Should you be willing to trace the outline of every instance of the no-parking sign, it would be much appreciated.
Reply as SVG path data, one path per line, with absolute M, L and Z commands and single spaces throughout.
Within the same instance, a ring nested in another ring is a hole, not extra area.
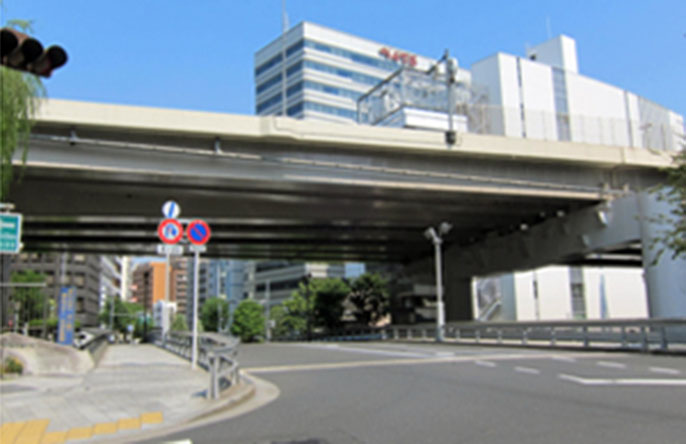
M 161 241 L 167 244 L 175 244 L 179 242 L 183 236 L 183 228 L 181 224 L 178 220 L 174 219 L 164 219 L 158 226 L 158 235 Z
M 192 244 L 197 245 L 203 245 L 207 243 L 211 235 L 211 231 L 209 225 L 205 221 L 201 220 L 192 220 L 188 225 L 186 234 L 188 239 Z

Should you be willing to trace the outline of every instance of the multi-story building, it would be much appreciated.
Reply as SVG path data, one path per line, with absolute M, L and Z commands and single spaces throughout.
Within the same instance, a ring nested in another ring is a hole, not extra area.
M 158 302 L 165 300 L 165 287 L 167 284 L 167 271 L 169 274 L 169 302 L 175 304 L 180 300 L 186 301 L 188 288 L 187 265 L 185 259 L 171 259 L 168 272 L 166 263 L 153 261 L 141 263 L 137 265 L 133 272 L 133 280 L 132 301 L 142 304 L 146 311 L 151 311 L 153 306 Z
M 248 298 L 256 300 L 261 303 L 266 304 L 268 299 L 270 307 L 281 303 L 290 297 L 293 292 L 307 278 L 345 278 L 345 264 L 307 263 L 291 263 L 287 261 L 272 261 L 250 262 L 245 269 L 245 282 Z
M 198 272 L 198 305 L 200 310 L 207 299 L 217 297 L 228 301 L 230 309 L 233 310 L 240 301 L 245 298 L 244 293 L 244 271 L 243 271 L 246 261 L 221 259 L 201 259 Z M 189 327 L 192 324 L 192 315 L 194 283 L 192 279 L 188 282 L 187 304 L 186 314 Z M 189 260 L 187 265 L 189 270 L 193 270 L 193 261 Z
M 65 253 L 42 253 L 28 252 L 15 255 L 10 266 L 10 272 L 18 272 L 29 270 L 45 275 L 47 285 L 43 290 L 47 299 L 57 301 L 61 286 L 74 286 L 76 290 L 76 320 L 80 322 L 82 326 L 95 326 L 99 324 L 98 317 L 101 305 L 101 293 L 103 282 L 107 282 L 106 287 L 111 291 L 112 283 L 117 281 L 113 278 L 117 273 L 116 259 L 104 259 L 100 256 L 92 255 Z M 103 268 L 105 263 L 112 267 L 103 274 Z
M 670 150 L 680 149 L 685 138 L 684 117 L 635 94 L 580 74 L 575 41 L 568 36 L 559 36 L 527 50 L 525 57 L 499 53 L 474 63 L 468 70 L 462 67 L 454 70 L 455 82 L 449 82 L 447 75 L 458 64 L 450 59 L 439 61 L 321 26 L 305 22 L 291 29 L 257 52 L 255 58 L 256 112 L 260 115 L 285 115 L 296 118 L 349 123 L 360 123 L 431 130 L 446 130 L 451 122 L 455 130 L 515 137 Z M 647 316 L 646 292 L 641 269 L 547 267 L 542 269 L 474 280 L 474 318 L 533 319 Z M 433 289 L 422 287 L 422 291 L 409 290 L 401 293 L 404 298 L 396 304 L 406 314 L 414 313 L 426 321 L 435 310 L 417 311 L 418 304 L 425 308 L 432 306 L 427 297 Z M 254 291 L 265 286 L 266 278 L 261 278 Z M 448 104 L 455 107 L 448 113 Z
M 307 22 L 302 22 L 255 53 L 256 115 L 286 115 L 292 117 L 347 123 L 354 123 L 357 119 L 357 99 L 403 65 L 413 66 L 419 69 L 428 69 L 435 61 L 429 58 L 417 55 L 389 46 Z

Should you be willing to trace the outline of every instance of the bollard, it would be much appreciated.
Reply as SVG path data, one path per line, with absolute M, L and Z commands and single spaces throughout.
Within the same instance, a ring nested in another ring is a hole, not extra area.
M 553 326 L 550 331 L 550 346 L 553 347 L 556 345 L 557 333 L 556 329 Z
M 502 329 L 499 328 L 497 331 L 497 344 L 502 344 L 503 335 L 502 334 Z
M 649 346 L 648 339 L 647 330 L 645 326 L 641 326 L 642 346 L 642 351 L 644 352 L 648 352 L 649 350 Z
M 626 326 L 622 325 L 621 328 L 621 346 L 622 348 L 626 348 L 628 345 L 628 339 L 626 330 Z
M 585 348 L 588 348 L 590 344 L 590 340 L 588 334 L 588 328 L 589 327 L 585 326 L 582 328 L 583 334 L 583 344 Z

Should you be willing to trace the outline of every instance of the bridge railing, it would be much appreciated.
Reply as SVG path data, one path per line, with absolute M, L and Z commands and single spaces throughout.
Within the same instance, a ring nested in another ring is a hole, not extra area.
M 240 383 L 239 363 L 237 359 L 238 347 L 240 341 L 236 338 L 210 333 L 205 333 L 198 336 L 198 365 L 208 371 L 210 376 L 209 385 L 207 392 L 207 398 L 217 399 L 223 390 Z M 192 334 L 185 332 L 170 332 L 163 342 L 161 337 L 156 340 L 156 344 L 190 361 L 192 357 Z
M 648 351 L 655 350 L 668 351 L 671 346 L 686 346 L 686 318 L 670 318 L 666 319 L 633 319 L 554 321 L 518 322 L 459 322 L 449 323 L 445 326 L 444 337 L 447 342 L 507 345 L 590 348 L 596 346 L 611 347 L 620 349 Z M 380 328 L 360 328 L 337 331 L 318 336 L 312 339 L 325 341 L 366 340 L 433 340 L 436 336 L 436 324 L 418 324 L 416 325 L 397 325 Z

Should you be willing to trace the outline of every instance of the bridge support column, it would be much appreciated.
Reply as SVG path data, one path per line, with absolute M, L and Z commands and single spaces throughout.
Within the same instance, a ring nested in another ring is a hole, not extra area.
M 450 269 L 448 268 L 446 273 L 445 282 L 445 310 L 446 322 L 465 321 L 469 321 L 473 320 L 473 310 L 472 291 L 471 278 L 459 277 L 457 276 L 451 277 Z
M 672 259 L 672 250 L 666 250 L 657 262 L 653 264 L 660 246 L 652 246 L 654 240 L 667 226 L 652 219 L 661 214 L 668 215 L 671 209 L 670 205 L 666 202 L 658 201 L 655 195 L 644 193 L 637 196 L 641 228 L 641 237 L 643 249 L 643 260 L 644 272 L 648 301 L 649 316 L 653 318 L 672 317 L 686 317 L 686 280 L 683 275 L 686 268 L 686 258 Z M 686 336 L 686 329 L 680 329 L 680 336 Z

